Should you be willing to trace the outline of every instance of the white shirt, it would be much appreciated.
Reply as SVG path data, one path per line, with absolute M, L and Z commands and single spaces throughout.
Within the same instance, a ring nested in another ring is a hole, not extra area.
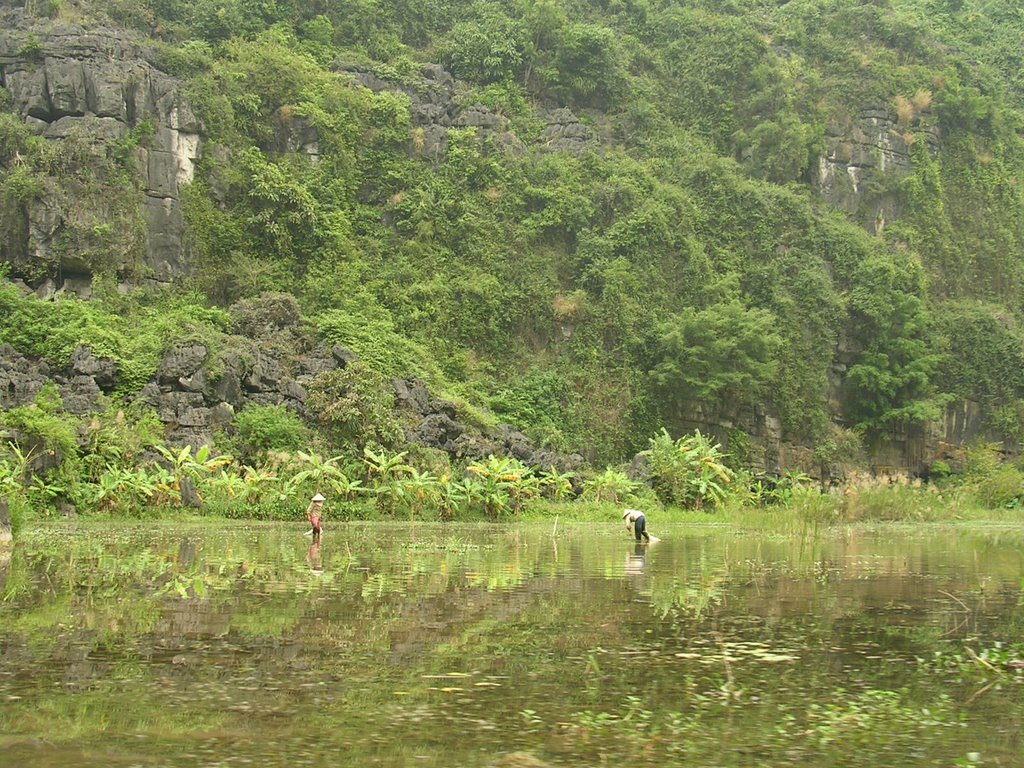
M 631 526 L 638 518 L 644 516 L 644 513 L 638 510 L 632 509 L 626 509 L 625 512 L 624 518 L 626 521 L 627 526 Z

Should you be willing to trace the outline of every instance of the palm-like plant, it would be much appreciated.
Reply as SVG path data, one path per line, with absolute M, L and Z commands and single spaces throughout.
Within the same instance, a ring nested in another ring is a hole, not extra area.
M 220 468 L 231 464 L 232 458 L 227 454 L 217 455 L 213 454 L 209 445 L 201 446 L 193 455 L 192 445 L 187 445 L 176 451 L 161 445 L 155 447 L 167 464 L 172 477 L 171 489 L 177 492 L 180 498 L 182 487 L 182 482 L 187 478 L 196 482 L 197 486 Z
M 436 506 L 440 497 L 440 480 L 437 476 L 426 470 L 421 472 L 412 467 L 407 475 L 399 481 L 403 488 L 404 499 L 411 515 L 420 514 L 429 506 Z
M 776 503 L 787 503 L 793 500 L 794 493 L 811 486 L 813 479 L 805 473 L 798 471 L 791 470 L 784 473 L 782 477 L 778 478 L 770 492 L 770 500 Z
M 243 482 L 247 485 L 246 498 L 252 502 L 258 504 L 264 500 L 268 494 L 272 493 L 279 479 L 277 474 L 271 469 L 265 466 L 255 467 L 248 465 L 243 465 L 241 469 Z
M 171 485 L 172 479 L 166 472 L 158 472 L 150 473 L 141 468 L 132 471 L 109 464 L 92 485 L 89 501 L 100 511 L 111 511 L 118 510 L 135 511 L 148 500 L 178 501 L 180 497 Z
M 343 500 L 351 500 L 356 494 L 367 492 L 367 488 L 363 486 L 362 481 L 358 479 L 351 479 L 344 474 L 340 477 L 336 478 L 331 481 L 331 487 Z
M 293 475 L 292 480 L 295 486 L 302 486 L 310 481 L 318 488 L 334 485 L 333 483 L 343 481 L 347 483 L 348 479 L 341 467 L 342 461 L 346 458 L 342 455 L 327 458 L 323 458 L 313 452 L 306 453 L 299 451 L 296 455 L 300 462 L 305 468 Z
M 572 481 L 576 473 L 570 472 L 560 473 L 556 467 L 552 465 L 548 470 L 540 473 L 539 478 L 541 488 L 549 496 L 557 501 L 562 501 L 570 497 L 573 492 L 573 486 Z
M 393 514 L 406 497 L 406 490 L 401 480 L 415 469 L 404 462 L 407 451 L 391 454 L 383 449 L 375 451 L 366 445 L 363 461 L 367 468 L 367 472 L 373 491 L 377 496 L 379 506 Z
M 727 495 L 727 488 L 735 479 L 735 472 L 724 463 L 729 456 L 721 451 L 721 446 L 697 430 L 692 434 L 673 440 L 663 428 L 660 434 L 650 440 L 650 448 L 642 453 L 648 457 L 655 490 L 663 502 L 691 506 L 700 510 L 708 501 L 716 505 L 721 503 Z
M 487 514 L 493 517 L 510 510 L 518 512 L 525 500 L 539 496 L 540 486 L 539 479 L 533 474 L 533 470 L 514 458 L 508 457 L 497 457 L 490 455 L 485 460 L 473 462 L 466 468 L 474 477 L 474 482 L 470 485 L 472 497 L 482 503 Z
M 8 441 L 4 449 L 11 455 L 11 463 L 10 461 L 12 476 L 22 485 L 27 485 L 33 462 L 38 457 L 34 449 L 30 449 L 24 453 L 15 442 Z
M 617 504 L 636 489 L 638 484 L 630 479 L 624 472 L 613 468 L 606 468 L 603 472 L 584 482 L 584 496 L 599 502 L 608 502 Z
M 465 509 L 473 499 L 473 481 L 468 478 L 456 479 L 443 474 L 439 480 L 438 491 L 438 504 L 441 517 L 450 519 Z
M 210 477 L 209 482 L 211 489 L 218 494 L 230 501 L 244 501 L 251 487 L 242 476 L 234 472 L 230 472 L 222 468 L 219 473 Z
M 367 466 L 368 476 L 371 480 L 382 482 L 390 480 L 408 473 L 414 468 L 403 461 L 409 452 L 406 451 L 390 454 L 383 448 L 378 453 L 366 445 L 363 450 L 364 455 L 363 462 Z

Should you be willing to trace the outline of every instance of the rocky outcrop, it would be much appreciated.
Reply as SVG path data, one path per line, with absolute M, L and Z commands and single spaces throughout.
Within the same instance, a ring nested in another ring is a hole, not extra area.
M 5 410 L 32 402 L 51 376 L 49 366 L 43 361 L 32 361 L 17 352 L 9 345 L 3 343 L 0 347 L 0 408 Z
M 547 469 L 553 466 L 561 472 L 577 471 L 585 461 L 579 454 L 564 454 L 539 448 L 526 435 L 507 424 L 499 424 L 492 428 L 480 428 L 461 422 L 455 405 L 449 401 L 433 396 L 422 381 L 415 379 L 396 379 L 391 383 L 395 390 L 397 405 L 406 425 L 406 441 L 443 451 L 454 460 L 472 461 L 484 459 L 490 455 L 514 457 L 527 465 Z
M 299 328 L 278 325 L 293 315 L 272 296 L 267 304 L 280 312 L 267 311 L 266 335 L 251 340 L 231 336 L 229 347 L 216 353 L 201 343 L 182 343 L 166 352 L 157 371 L 136 397 L 154 409 L 165 428 L 169 445 L 199 447 L 213 442 L 217 429 L 231 429 L 236 412 L 251 405 L 284 406 L 306 417 L 307 389 L 320 374 L 344 367 L 358 358 L 349 350 L 339 345 L 330 347 L 303 338 Z M 446 452 L 452 459 L 472 461 L 492 454 L 513 456 L 527 464 L 567 471 L 579 470 L 584 460 L 578 455 L 566 455 L 538 448 L 523 434 L 507 424 L 484 430 L 463 422 L 454 404 L 431 394 L 422 380 L 393 380 L 398 413 L 406 428 L 407 441 Z M 112 394 L 119 383 L 119 372 L 115 361 L 98 357 L 86 346 L 77 347 L 67 368 L 54 372 L 45 362 L 28 358 L 7 345 L 0 345 L 0 411 L 31 403 L 48 382 L 55 384 L 63 399 L 63 407 L 70 415 L 81 416 L 103 408 L 102 395 Z M 248 302 L 254 306 L 232 309 L 236 319 L 246 324 L 254 319 L 256 299 Z
M 508 119 L 479 103 L 466 102 L 470 87 L 456 79 L 446 70 L 438 64 L 424 64 L 421 68 L 419 81 L 413 84 L 385 80 L 372 72 L 343 64 L 338 71 L 348 76 L 355 82 L 375 92 L 402 92 L 410 98 L 410 120 L 413 128 L 410 144 L 411 152 L 438 160 L 442 159 L 447 151 L 449 130 L 473 127 L 480 139 L 488 139 L 508 151 L 520 151 L 525 148 L 522 142 L 511 130 Z
M 553 110 L 546 115 L 547 126 L 541 131 L 541 139 L 545 148 L 552 151 L 565 151 L 575 153 L 581 152 L 595 145 L 597 138 L 592 130 L 581 122 L 579 118 L 569 109 L 562 108 Z
M 212 442 L 217 429 L 230 427 L 236 412 L 250 405 L 287 407 L 301 414 L 305 413 L 306 387 L 320 373 L 339 366 L 326 347 L 318 346 L 305 350 L 298 348 L 290 350 L 256 344 L 246 344 L 237 338 L 231 349 L 214 355 L 202 344 L 186 344 L 173 348 L 165 355 L 155 379 L 146 384 L 139 397 L 155 409 L 166 428 L 169 442 L 173 444 L 198 446 Z
M 0 13 L 0 84 L 10 92 L 13 108 L 35 132 L 56 142 L 75 136 L 102 148 L 117 141 L 145 123 L 152 127 L 152 136 L 136 150 L 141 182 L 137 203 L 145 226 L 144 266 L 151 276 L 164 281 L 186 269 L 180 192 L 192 179 L 201 144 L 201 125 L 181 93 L 181 82 L 155 68 L 147 59 L 147 49 L 130 34 L 120 30 L 40 23 L 19 12 L 8 11 Z M 28 207 L 26 237 L 20 248 L 26 261 L 57 265 L 57 272 L 82 272 L 82 265 L 68 262 L 72 255 L 51 252 L 74 212 L 54 188 Z M 130 227 L 134 222 L 117 220 L 108 222 L 112 227 Z M 112 210 L 110 216 L 125 216 L 124 210 Z
M 117 381 L 117 370 L 114 361 L 97 359 L 85 346 L 77 348 L 68 367 L 63 370 L 55 371 L 44 361 L 31 359 L 20 354 L 7 344 L 0 345 L 0 407 L 4 410 L 31 403 L 48 382 L 55 384 L 62 399 L 64 409 L 75 415 L 82 415 L 98 408 L 100 395 L 112 391 Z
M 487 140 L 501 150 L 517 153 L 525 151 L 526 145 L 512 130 L 508 119 L 485 106 L 469 100 L 470 86 L 456 79 L 439 64 L 425 64 L 421 68 L 419 81 L 412 84 L 381 79 L 376 73 L 343 64 L 338 71 L 350 77 L 355 82 L 375 92 L 402 92 L 410 98 L 410 118 L 413 128 L 409 149 L 414 153 L 441 161 L 447 151 L 449 130 L 473 127 L 481 140 Z M 570 110 L 565 108 L 555 108 L 541 114 L 546 124 L 540 135 L 539 148 L 548 151 L 581 152 L 596 145 L 599 137 Z M 318 146 L 315 137 L 302 124 L 296 124 L 278 143 L 278 151 L 297 151 L 310 153 L 309 147 Z
M 927 111 L 916 114 L 902 122 L 885 103 L 865 107 L 850 120 L 835 120 L 829 125 L 825 135 L 826 151 L 811 170 L 811 182 L 818 194 L 835 207 L 857 216 L 871 233 L 880 234 L 886 223 L 900 216 L 902 203 L 895 191 L 895 182 L 909 174 L 912 168 L 911 145 L 922 137 L 933 154 L 938 151 L 940 138 L 938 129 L 930 120 Z
M 11 543 L 12 539 L 12 527 L 7 498 L 0 496 L 0 548 Z M 3 582 L 0 582 L 1 587 Z
M 211 444 L 218 429 L 231 430 L 236 412 L 251 405 L 281 405 L 306 416 L 306 390 L 320 374 L 349 365 L 357 357 L 347 348 L 300 341 L 298 335 L 272 343 L 268 336 L 253 343 L 236 336 L 225 351 L 213 352 L 201 343 L 184 343 L 167 351 L 153 379 L 136 396 L 156 410 L 172 446 Z M 515 457 L 528 465 L 565 472 L 580 470 L 585 461 L 579 454 L 564 454 L 538 447 L 526 435 L 507 423 L 485 428 L 466 421 L 453 403 L 433 395 L 419 379 L 396 379 L 391 382 L 406 441 L 445 452 L 454 461 L 475 461 L 491 455 Z M 741 451 L 750 470 L 775 476 L 789 470 L 800 470 L 822 480 L 843 481 L 845 471 L 841 462 L 823 466 L 816 461 L 812 448 L 785 440 L 781 421 L 762 405 L 737 409 L 712 408 L 694 402 L 677 413 L 673 428 L 678 435 L 698 429 L 719 441 L 727 452 Z M 84 345 L 76 349 L 68 366 L 60 370 L 16 352 L 10 345 L 0 345 L 0 411 L 31 403 L 49 381 L 57 387 L 66 411 L 78 417 L 103 408 L 103 396 L 113 393 L 120 382 L 116 362 L 97 356 Z M 895 430 L 868 446 L 868 463 L 873 476 L 895 478 L 926 475 L 937 459 L 958 467 L 963 458 L 963 446 L 974 440 L 999 440 L 986 426 L 984 410 L 977 403 L 959 402 L 948 405 L 942 422 L 929 428 Z M 643 460 L 636 460 L 631 475 L 644 477 Z M 737 435 L 743 434 L 743 444 L 732 444 Z M 1019 446 L 1006 445 L 1007 450 L 1019 450 Z
M 794 466 L 794 446 L 783 441 L 782 421 L 762 405 L 728 409 L 721 407 L 713 407 L 697 402 L 687 404 L 677 413 L 673 426 L 678 434 L 687 434 L 699 429 L 703 434 L 713 436 L 726 452 L 735 453 L 737 447 L 731 444 L 737 434 L 742 434 L 750 441 L 744 448 L 746 462 L 752 471 L 770 474 L 778 474 Z
M 313 162 L 319 162 L 321 155 L 319 136 L 316 128 L 308 118 L 295 115 L 291 107 L 280 107 L 275 111 L 272 123 L 274 131 L 274 142 L 271 149 L 280 154 L 304 154 Z
M 1000 442 L 1008 452 L 1019 453 L 1020 446 L 1008 443 L 986 424 L 986 413 L 979 404 L 969 401 L 958 401 L 947 405 L 942 421 L 926 426 L 896 427 L 883 434 L 877 434 L 858 456 L 837 456 L 823 465 L 813 447 L 785 440 L 781 421 L 761 405 L 737 409 L 711 408 L 695 403 L 679 412 L 674 427 L 677 434 L 691 433 L 695 428 L 719 441 L 725 451 L 742 456 L 748 469 L 755 473 L 776 476 L 788 471 L 800 471 L 824 482 L 845 482 L 851 480 L 850 471 L 863 472 L 865 466 L 872 478 L 900 480 L 929 475 L 932 464 L 941 460 L 963 472 L 964 447 L 975 441 Z M 630 469 L 631 476 L 643 479 L 646 475 L 645 458 L 638 455 Z M 743 445 L 733 444 L 737 435 L 742 435 Z M 839 440 L 844 431 L 836 427 Z

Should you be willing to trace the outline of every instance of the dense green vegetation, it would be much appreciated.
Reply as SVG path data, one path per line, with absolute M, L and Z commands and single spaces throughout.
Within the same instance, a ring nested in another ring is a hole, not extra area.
M 880 484 L 832 493 L 804 473 L 790 472 L 780 478 L 752 473 L 699 430 L 675 440 L 664 430 L 650 439 L 644 452 L 650 487 L 615 467 L 577 473 L 526 465 L 515 458 L 490 456 L 480 461 L 452 461 L 442 451 L 398 450 L 370 440 L 356 456 L 349 450 L 333 456 L 319 452 L 331 448 L 330 430 L 318 438 L 300 418 L 284 407 L 251 405 L 240 413 L 232 431 L 217 434 L 217 449 L 167 446 L 157 413 L 140 402 L 125 405 L 118 396 L 105 401 L 105 410 L 76 419 L 63 411 L 61 398 L 53 384 L 46 384 L 31 404 L 0 413 L 0 490 L 9 502 L 16 527 L 29 517 L 37 519 L 72 511 L 132 517 L 194 512 L 232 517 L 286 520 L 300 519 L 306 500 L 317 491 L 328 495 L 328 520 L 396 518 L 414 520 L 553 518 L 604 520 L 618 518 L 623 506 L 639 507 L 663 520 L 700 521 L 711 511 L 730 521 L 771 527 L 780 523 L 779 509 L 790 525 L 830 525 L 865 520 L 931 520 L 1015 514 L 1024 504 L 1024 464 L 1002 462 L 997 444 L 977 446 L 967 453 L 962 473 L 951 477 L 948 465 L 935 466 L 936 481 L 928 487 Z M 343 409 L 348 400 L 342 397 L 330 407 Z
M 551 448 L 581 452 L 598 467 L 628 459 L 664 427 L 674 436 L 692 431 L 687 415 L 697 404 L 726 421 L 757 407 L 780 416 L 785 438 L 830 452 L 832 447 L 935 421 L 948 401 L 979 401 L 994 435 L 1016 440 L 1024 435 L 1024 259 L 1024 139 L 1024 98 L 1019 63 L 1024 23 L 1010 0 L 793 0 L 582 3 L 565 0 L 338 0 L 243 3 L 236 0 L 56 0 L 35 11 L 58 20 L 114 22 L 152 38 L 154 62 L 179 77 L 205 128 L 205 151 L 185 205 L 194 272 L 177 298 L 113 297 L 86 308 L 72 302 L 37 304 L 3 293 L 4 310 L 26 320 L 0 330 L 19 349 L 59 361 L 80 340 L 119 360 L 127 394 L 151 373 L 170 336 L 197 333 L 214 341 L 226 330 L 219 307 L 272 289 L 296 295 L 315 334 L 354 349 L 364 364 L 321 394 L 322 410 L 356 392 L 317 425 L 319 450 L 358 465 L 365 444 L 398 434 L 371 394 L 384 377 L 415 374 L 468 407 L 483 407 Z M 101 173 L 85 172 L 72 142 L 47 143 L 2 113 L 0 136 L 0 228 L 19 227 L 18 205 L 55 180 L 73 180 L 89 199 L 106 197 L 103 179 L 130 177 L 133 147 L 147 142 L 146 126 L 110 147 Z M 907 174 L 873 175 L 855 211 L 832 211 L 811 189 L 817 163 L 834 131 L 849 132 L 860 110 L 880 107 L 891 114 L 914 163 Z M 410 92 L 423 91 L 426 62 L 441 62 L 463 85 L 453 95 L 455 106 L 484 105 L 503 121 L 504 131 L 453 126 L 434 151 L 410 114 Z M 131 211 L 97 209 L 69 241 L 92 271 L 112 277 L 138 248 L 137 228 L 102 224 L 137 220 Z M 306 426 L 251 413 L 240 420 L 237 454 L 263 447 L 295 450 Z M 551 108 L 573 109 L 593 138 L 572 151 L 550 151 L 543 130 Z M 282 151 L 282 135 L 315 128 L 318 156 Z M 375 93 L 354 83 L 352 71 L 371 72 L 395 88 Z M 881 202 L 901 215 L 873 221 Z M 15 267 L 24 276 L 42 275 L 48 266 Z M 144 328 L 144 335 L 120 333 L 121 323 Z M 104 205 L 127 205 L 115 194 Z

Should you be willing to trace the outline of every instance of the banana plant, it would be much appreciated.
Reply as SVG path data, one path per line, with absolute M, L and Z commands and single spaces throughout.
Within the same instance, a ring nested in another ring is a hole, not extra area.
M 367 468 L 368 477 L 371 483 L 372 492 L 376 494 L 379 507 L 384 511 L 394 514 L 407 497 L 407 492 L 401 480 L 414 471 L 413 467 L 404 462 L 407 452 L 390 454 L 385 450 L 375 451 L 366 445 L 363 461 Z
M 209 481 L 211 489 L 221 494 L 230 500 L 235 500 L 244 501 L 246 498 L 251 487 L 246 482 L 244 478 L 235 472 L 230 472 L 225 469 L 221 469 L 219 473 L 210 477 Z
M 540 473 L 539 479 L 542 490 L 551 498 L 557 501 L 563 501 L 569 498 L 573 492 L 573 486 L 572 481 L 576 473 L 570 472 L 560 473 L 556 467 L 552 465 L 548 470 Z
M 723 502 L 727 495 L 726 486 L 732 483 L 736 473 L 723 463 L 727 455 L 720 450 L 720 445 L 701 433 L 699 430 L 695 430 L 694 435 L 688 438 L 682 439 L 687 447 L 686 454 L 687 458 L 694 466 L 696 470 L 690 480 L 690 485 L 694 492 L 694 506 L 699 510 L 707 500 L 717 506 Z
M 32 464 L 38 456 L 33 448 L 24 453 L 14 442 L 8 441 L 5 447 L 6 451 L 10 453 L 12 460 L 11 464 L 12 468 L 12 474 L 20 484 L 25 485 L 28 483 Z
M 438 507 L 441 518 L 451 519 L 466 509 L 473 500 L 473 481 L 468 478 L 456 479 L 445 474 L 439 478 L 438 489 Z
M 716 505 L 724 500 L 736 475 L 724 462 L 729 457 L 722 452 L 719 444 L 697 430 L 674 441 L 664 428 L 658 435 L 650 440 L 650 448 L 642 453 L 648 457 L 655 490 L 664 503 L 688 506 L 699 509 L 709 502 Z
M 246 498 L 252 502 L 258 504 L 262 502 L 268 494 L 272 493 L 279 480 L 278 475 L 268 467 L 255 467 L 244 464 L 241 468 L 243 482 L 247 485 Z
M 437 476 L 426 470 L 421 472 L 412 467 L 407 475 L 399 481 L 405 492 L 405 500 L 411 516 L 421 514 L 427 507 L 436 507 L 440 496 L 440 481 Z
M 496 517 L 507 511 L 518 511 L 525 500 L 539 493 L 539 481 L 533 474 L 531 469 L 514 458 L 490 456 L 484 460 L 471 463 L 466 470 L 476 477 L 472 487 L 473 497 L 481 503 L 489 516 Z
M 403 461 L 409 452 L 406 451 L 390 454 L 382 448 L 378 453 L 366 446 L 363 451 L 364 455 L 363 462 L 367 466 L 368 476 L 372 480 L 383 482 L 407 474 L 414 468 Z
M 617 504 L 636 489 L 638 484 L 630 479 L 624 472 L 611 468 L 606 468 L 605 471 L 584 482 L 584 496 L 592 499 L 597 502 L 608 502 Z
M 169 484 L 170 478 L 166 472 L 150 474 L 140 467 L 134 472 L 119 467 L 108 465 L 92 485 L 90 502 L 100 511 L 135 510 L 148 500 L 166 503 L 179 501 L 179 497 Z
M 26 488 L 26 494 L 28 498 L 37 508 L 42 509 L 50 508 L 56 499 L 66 494 L 68 488 L 55 482 L 51 482 L 41 476 L 34 476 Z
M 332 487 L 336 484 L 347 485 L 349 481 L 341 466 L 346 456 L 340 455 L 328 458 L 323 458 L 312 452 L 306 453 L 299 451 L 296 455 L 299 460 L 306 468 L 296 473 L 292 478 L 294 486 L 301 486 L 310 481 L 318 488 Z
M 169 465 L 169 469 L 173 477 L 172 489 L 180 495 L 183 481 L 187 477 L 199 484 L 217 470 L 232 463 L 232 458 L 226 454 L 218 455 L 213 455 L 210 446 L 206 445 L 201 447 L 193 454 L 191 445 L 187 445 L 177 451 L 158 444 L 155 448 Z
M 362 485 L 362 481 L 358 479 L 350 479 L 345 474 L 331 481 L 331 488 L 344 500 L 350 500 L 358 494 L 367 492 L 370 490 Z

